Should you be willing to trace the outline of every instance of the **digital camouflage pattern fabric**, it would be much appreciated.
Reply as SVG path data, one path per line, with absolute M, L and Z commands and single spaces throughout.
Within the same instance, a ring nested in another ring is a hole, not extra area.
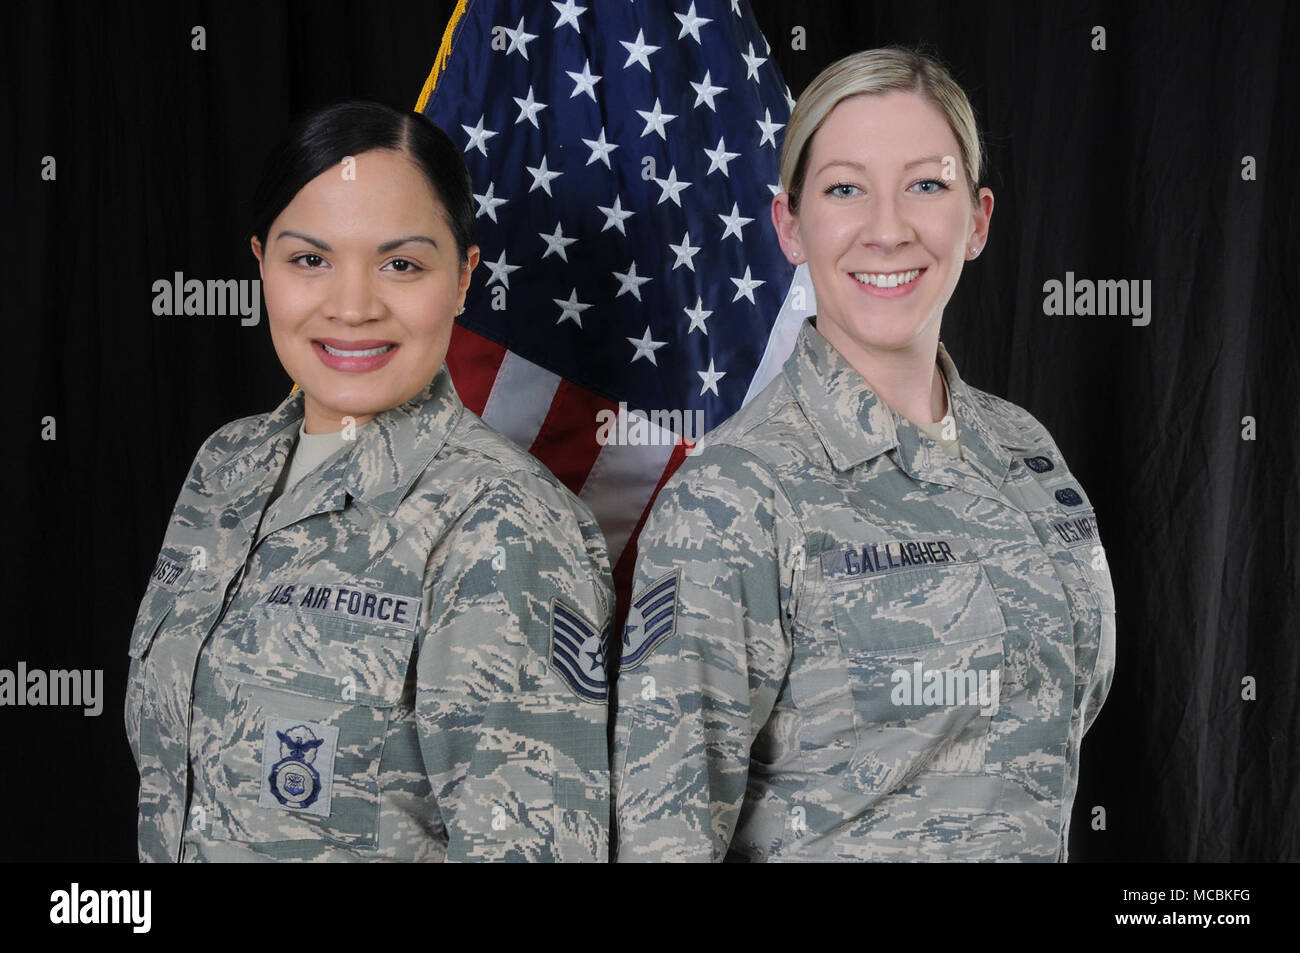
M 1047 431 L 1023 409 L 964 384 L 942 344 L 937 359 L 947 379 L 964 460 L 956 458 L 883 403 L 813 326 L 806 323 L 780 377 L 716 432 L 665 486 L 640 538 L 632 611 L 622 633 L 613 775 L 619 860 L 1064 860 L 1082 738 L 1100 710 L 1111 683 L 1115 648 L 1114 594 L 1093 508 Z
M 221 427 L 200 449 L 176 505 L 132 635 L 126 728 L 140 773 L 139 846 L 142 860 L 606 860 L 610 817 L 604 648 L 614 608 L 603 536 L 588 510 L 535 461 L 462 407 L 444 368 L 418 397 L 356 429 L 356 441 L 266 506 L 290 450 L 303 411 L 300 391 L 272 412 Z

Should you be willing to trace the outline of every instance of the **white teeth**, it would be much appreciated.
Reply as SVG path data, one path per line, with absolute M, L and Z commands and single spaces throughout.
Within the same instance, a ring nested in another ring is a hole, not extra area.
M 362 358 L 380 355 L 392 349 L 395 345 L 386 345 L 376 348 L 360 350 L 343 350 L 335 348 L 321 342 L 322 346 L 327 353 L 334 356 L 353 358 Z
M 911 283 L 921 274 L 922 269 L 915 269 L 904 272 L 884 273 L 855 273 L 853 277 L 861 283 L 883 288 L 891 288 Z

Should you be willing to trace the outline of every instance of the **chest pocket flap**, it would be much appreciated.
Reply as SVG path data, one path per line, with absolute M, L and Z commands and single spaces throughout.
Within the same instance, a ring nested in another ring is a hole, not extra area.
M 358 618 L 303 609 L 294 603 L 254 605 L 243 622 L 212 648 L 224 678 L 261 685 L 340 703 L 352 703 L 379 708 L 394 708 L 400 701 L 414 644 L 417 600 L 413 597 L 388 597 L 401 600 L 407 608 L 395 623 L 391 604 L 385 605 L 387 620 L 374 616 Z

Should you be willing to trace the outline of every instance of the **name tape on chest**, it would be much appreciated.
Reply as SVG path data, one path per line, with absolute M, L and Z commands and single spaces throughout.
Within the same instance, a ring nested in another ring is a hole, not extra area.
M 332 586 L 328 585 L 297 583 L 286 584 L 282 583 L 274 586 L 257 601 L 257 608 L 271 610 L 281 607 L 343 621 L 373 623 L 411 631 L 416 629 L 420 602 L 414 597 L 391 594 L 379 589 L 353 584 Z
M 885 575 L 891 573 L 923 566 L 947 566 L 977 561 L 976 557 L 964 543 L 953 539 L 928 539 L 904 541 L 883 541 L 842 545 L 821 554 L 823 576 L 829 583 L 839 583 Z
M 156 562 L 155 568 L 150 576 L 149 585 L 156 586 L 170 592 L 178 592 L 183 589 L 192 565 L 187 561 L 180 561 L 160 554 Z

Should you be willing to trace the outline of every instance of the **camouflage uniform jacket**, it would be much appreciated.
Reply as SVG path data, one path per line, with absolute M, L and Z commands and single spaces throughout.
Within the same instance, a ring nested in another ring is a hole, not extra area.
M 942 344 L 938 350 L 965 459 L 958 460 L 885 404 L 814 328 L 806 323 L 781 374 L 745 408 L 714 432 L 665 486 L 641 535 L 631 611 L 622 638 L 614 739 L 613 782 L 620 860 L 1064 860 L 1081 741 L 1104 701 L 1113 675 L 1115 601 L 1093 508 L 1046 430 L 1024 409 L 964 384 Z
M 148 860 L 608 860 L 609 798 L 604 640 L 614 607 L 603 535 L 586 508 L 539 464 L 464 409 L 443 368 L 419 396 L 357 428 L 355 445 L 336 454 L 267 506 L 304 411 L 298 391 L 271 413 L 232 422 L 205 441 L 180 494 L 131 636 L 126 726 L 140 774 L 138 851 Z

